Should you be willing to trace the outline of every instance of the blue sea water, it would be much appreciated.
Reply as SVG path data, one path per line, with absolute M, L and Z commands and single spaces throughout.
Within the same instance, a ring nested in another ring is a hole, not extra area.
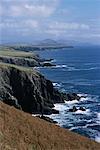
M 56 115 L 51 115 L 50 117 L 57 121 L 59 125 L 63 127 L 86 136 L 99 142 L 100 142 L 100 47 L 98 46 L 94 46 L 88 47 L 90 46 L 86 47 L 78 47 L 70 48 L 55 50 L 51 50 L 39 51 L 38 54 L 43 58 L 52 58 L 54 59 L 52 63 L 56 64 L 56 67 L 52 67 L 38 68 L 41 73 L 45 75 L 45 77 L 51 80 L 56 88 L 67 93 L 70 92 L 75 92 L 81 95 L 85 95 L 87 97 L 85 98 L 81 98 L 80 103 L 76 100 L 72 102 L 67 102 L 64 104 L 55 104 L 55 109 L 58 109 L 61 113 Z M 74 113 L 70 112 L 69 113 L 69 108 L 73 108 L 71 107 L 76 106 L 78 109 L 81 105 L 82 106 L 86 108 L 86 112 L 78 111 Z

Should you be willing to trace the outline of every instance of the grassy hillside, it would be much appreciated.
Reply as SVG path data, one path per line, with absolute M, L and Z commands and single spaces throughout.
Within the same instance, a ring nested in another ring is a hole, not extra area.
M 0 56 L 4 56 L 8 57 L 6 56 L 17 57 L 23 57 L 27 58 L 26 57 L 30 58 L 35 55 L 32 54 L 34 53 L 21 51 L 10 50 L 12 49 L 6 50 L 3 49 L 5 48 L 1 49 L 0 50 Z
M 40 60 L 39 56 L 31 52 L 27 52 L 11 49 L 13 48 L 4 47 L 0 47 L 0 62 L 6 63 L 13 64 L 21 66 L 29 67 L 40 66 Z
M 30 72 L 35 73 L 33 69 L 32 68 L 20 66 L 12 64 L 4 63 L 0 62 L 0 68 L 8 68 L 6 69 L 12 68 L 19 69 L 19 70 L 27 72 L 27 71 Z
M 61 128 L 53 124 L 47 122 L 38 118 L 32 116 L 28 114 L 18 110 L 5 104 L 1 102 L 0 103 L 0 150 L 100 150 L 100 144 L 97 143 L 87 138 L 81 136 L 77 134 L 71 132 L 67 130 Z

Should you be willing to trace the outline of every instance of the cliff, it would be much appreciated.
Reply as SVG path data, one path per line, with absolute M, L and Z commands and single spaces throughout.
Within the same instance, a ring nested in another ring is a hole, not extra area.
M 45 114 L 58 113 L 53 109 L 54 103 L 60 103 L 65 101 L 63 100 L 69 100 L 78 99 L 79 101 L 79 98 L 76 93 L 72 94 L 64 94 L 60 92 L 54 88 L 52 82 L 46 79 L 45 78 L 45 77 L 35 70 L 32 69 L 33 67 L 38 66 L 43 66 L 43 63 L 44 59 L 42 59 L 37 55 L 31 52 L 17 51 L 15 51 L 12 47 L 12 49 L 1 47 L 0 52 L 0 100 L 10 105 L 12 105 L 27 112 L 32 113 L 38 113 Z
M 12 64 L 21 66 L 30 67 L 40 66 L 40 62 L 42 61 L 38 55 L 34 54 L 31 52 L 16 51 L 12 49 L 10 49 L 6 50 L 5 47 L 1 49 L 0 50 L 0 62 Z
M 12 105 L 16 107 L 17 108 L 21 109 L 26 112 L 33 113 L 38 113 L 51 114 L 52 112 L 52 108 L 54 103 L 59 102 L 64 102 L 64 98 L 62 94 L 56 90 L 54 88 L 52 82 L 48 80 L 38 72 L 30 68 L 22 67 L 10 64 L 0 63 L 0 100 L 10 105 Z
M 60 127 L 35 117 L 32 117 L 31 115 L 18 110 L 13 107 L 11 107 L 1 102 L 0 103 L 0 150 L 45 150 L 100 150 L 100 144 L 93 141 L 85 137 L 83 137 L 75 133 L 73 133 Z

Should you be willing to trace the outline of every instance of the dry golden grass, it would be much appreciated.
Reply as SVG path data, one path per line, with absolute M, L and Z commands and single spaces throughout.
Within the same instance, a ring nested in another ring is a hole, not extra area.
M 15 108 L 9 106 L 1 102 L 0 103 L 0 150 L 100 150 L 100 144 L 93 141 L 85 137 L 79 136 L 81 135 L 76 134 L 52 124 L 38 118 L 34 117 L 31 116 L 31 115 L 15 109 Z

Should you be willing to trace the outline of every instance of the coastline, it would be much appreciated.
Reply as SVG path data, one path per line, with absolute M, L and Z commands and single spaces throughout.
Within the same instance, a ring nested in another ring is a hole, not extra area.
M 79 66 L 82 64 L 77 62 L 77 59 L 80 59 L 80 53 L 82 52 L 82 56 L 86 55 L 86 52 L 81 51 L 82 49 L 85 50 L 84 46 L 83 49 L 81 46 L 80 50 L 78 47 L 78 49 L 70 50 L 70 48 L 68 52 L 65 50 L 64 52 L 62 51 L 58 53 L 55 50 L 50 52 L 48 51 L 42 52 L 40 53 L 43 58 L 47 57 L 48 58 L 52 58 L 54 59 L 57 66 L 41 68 L 38 70 L 54 82 L 54 86 L 61 91 L 65 91 L 66 93 L 67 89 L 70 93 L 70 89 L 74 87 L 74 84 L 76 89 L 78 88 L 80 92 L 76 92 L 86 96 L 86 98 L 82 100 L 81 99 L 79 103 L 78 101 L 67 102 L 67 106 L 66 104 L 58 104 L 59 108 L 60 106 L 62 110 L 59 115 L 51 115 L 50 117 L 56 121 L 57 121 L 60 126 L 68 129 L 78 133 L 82 135 L 84 135 L 90 138 L 99 142 L 100 142 L 100 137 L 99 132 L 100 127 L 99 110 L 99 99 L 100 99 L 98 95 L 99 93 L 98 88 L 99 82 L 98 80 L 97 87 L 91 87 L 91 86 L 96 84 L 97 80 L 92 76 L 87 76 L 95 72 L 97 68 L 99 69 L 99 63 L 97 58 L 97 64 L 95 60 L 91 58 L 87 59 L 89 57 L 83 58 L 85 57 L 81 57 L 82 60 L 79 62 L 82 62 L 83 66 Z M 76 109 L 79 109 L 80 107 L 81 106 L 87 110 L 84 111 L 78 110 L 75 112 L 68 112 L 70 111 L 68 110 L 73 108 L 73 106 L 76 106 Z M 74 54 L 76 59 L 67 58 L 67 54 L 69 57 L 69 54 L 73 56 Z M 90 56 L 91 54 L 89 47 L 88 46 L 88 50 L 86 47 L 87 52 L 88 52 Z M 74 83 L 74 77 L 75 77 L 77 73 L 77 82 L 76 83 L 76 79 Z M 95 73 L 98 79 L 99 71 L 98 69 L 97 74 Z M 75 61 L 75 65 L 74 63 L 70 63 L 69 64 L 69 60 L 71 60 L 71 62 Z M 88 79 L 85 83 L 85 78 Z M 66 58 L 66 62 L 68 62 L 68 63 L 65 63 L 65 59 Z M 92 83 L 91 81 L 92 77 L 93 79 Z M 67 87 L 65 86 L 69 86 L 69 90 Z M 97 49 L 97 53 L 98 51 L 100 49 Z M 65 54 L 65 58 L 63 54 Z M 75 76 L 74 76 L 74 72 L 75 72 Z M 60 108 L 56 110 L 60 110 Z M 79 75 L 81 75 L 82 76 L 78 76 Z M 76 52 L 74 51 L 77 50 Z M 64 62 L 63 60 L 64 57 Z M 58 60 L 61 59 L 60 61 Z M 73 68 L 72 65 L 72 64 L 73 64 Z M 58 67 L 59 64 L 59 69 Z M 63 67 L 64 64 L 64 69 Z M 81 73 L 82 72 L 83 76 Z M 70 79 L 71 76 L 71 81 Z M 82 77 L 81 79 L 79 78 Z M 66 83 L 68 82 L 69 84 Z
M 29 113 L 33 113 L 38 114 L 38 113 L 43 114 L 48 114 L 48 110 L 49 110 L 49 114 L 52 114 L 52 109 L 54 105 L 54 104 L 59 103 L 59 105 L 62 101 L 62 105 L 65 99 L 69 100 L 68 101 L 68 102 L 72 102 L 73 100 L 78 99 L 79 101 L 80 97 L 77 94 L 73 93 L 67 95 L 58 91 L 58 90 L 55 91 L 54 87 L 51 81 L 48 80 L 38 72 L 37 72 L 29 67 L 18 66 L 14 64 L 12 64 L 0 63 L 0 70 L 1 78 L 2 80 L 0 80 L 2 89 L 1 87 L 1 90 L 0 88 L 2 95 L 4 91 L 4 96 L 5 97 L 0 97 L 0 99 L 2 98 L 2 101 L 11 106 L 13 106 L 24 111 Z M 45 113 L 43 112 L 41 113 L 41 104 L 44 108 L 42 110 L 45 108 Z M 34 99 L 33 95 L 35 95 L 35 99 L 36 105 L 33 105 L 33 101 Z M 42 104 L 38 103 L 38 100 L 42 100 Z M 34 87 L 36 87 L 35 89 L 35 93 L 33 93 L 34 89 Z M 32 93 L 28 93 L 30 88 L 31 92 Z M 53 97 L 54 101 L 50 101 Z M 19 97 L 19 92 L 22 97 Z M 44 95 L 43 98 L 40 96 L 44 94 Z M 21 103 L 20 99 L 24 99 L 23 100 Z M 39 90 L 38 93 L 36 90 Z M 31 95 L 31 97 L 27 96 L 30 95 Z M 46 100 L 50 99 L 49 100 L 49 101 Z M 42 89 L 41 87 L 42 84 Z M 12 91 L 9 90 L 11 90 L 12 88 Z M 53 96 L 52 94 L 53 91 Z M 9 100 L 8 98 L 9 95 Z M 70 101 L 69 99 L 70 96 Z M 3 80 L 3 82 L 1 81 Z M 27 85 L 26 83 L 27 81 Z M 51 85 L 51 89 L 50 87 Z M 17 88 L 18 86 L 18 90 Z M 3 88 L 3 92 L 2 90 Z M 23 96 L 24 94 L 24 98 Z M 30 102 L 29 100 L 30 98 Z M 2 105 L 1 103 L 0 105 Z M 9 94 L 8 92 L 9 91 Z M 33 107 L 30 107 L 31 106 Z M 32 111 L 33 110 L 35 111 Z M 13 115 L 12 116 L 13 118 Z

